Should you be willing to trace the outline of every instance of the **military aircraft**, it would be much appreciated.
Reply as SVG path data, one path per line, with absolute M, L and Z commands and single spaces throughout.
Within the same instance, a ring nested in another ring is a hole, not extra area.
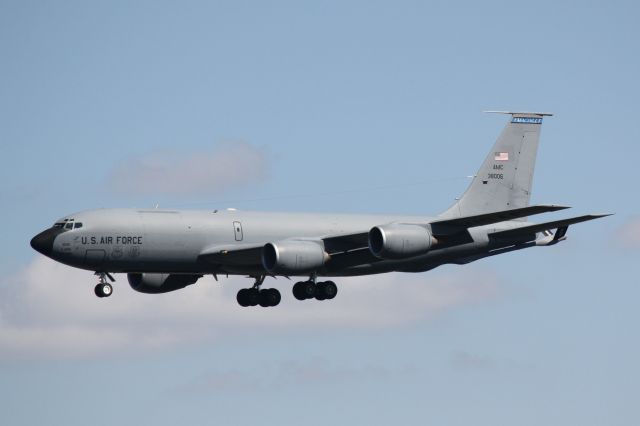
M 585 215 L 536 224 L 529 222 L 526 217 L 569 208 L 561 205 L 530 205 L 531 188 L 542 120 L 548 113 L 492 111 L 507 114 L 511 117 L 464 194 L 447 210 L 435 217 L 418 216 L 408 217 L 365 215 L 247 212 L 234 210 L 98 209 L 72 214 L 59 220 L 31 240 L 31 246 L 39 252 L 63 264 L 92 271 L 100 278 L 94 292 L 99 298 L 112 295 L 113 273 L 127 273 L 129 284 L 134 290 L 145 293 L 163 293 L 178 290 L 194 283 L 205 274 L 245 275 L 255 280 L 253 286 L 239 290 L 236 301 L 242 306 L 277 306 L 282 296 L 277 289 L 261 288 L 266 277 L 309 277 L 292 285 L 295 299 L 333 300 L 338 290 L 333 280 L 319 281 L 320 277 L 341 277 L 394 272 L 424 272 L 444 264 L 465 264 L 487 257 L 535 246 L 551 246 L 565 239 L 570 225 L 608 215 Z

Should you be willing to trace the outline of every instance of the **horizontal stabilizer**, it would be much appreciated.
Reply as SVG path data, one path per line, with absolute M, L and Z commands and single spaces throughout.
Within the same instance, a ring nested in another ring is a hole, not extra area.
M 612 214 L 602 214 L 598 215 L 587 215 L 571 218 L 532 225 L 517 228 L 503 231 L 500 231 L 489 234 L 489 237 L 493 239 L 515 239 L 521 237 L 532 236 L 535 240 L 535 234 L 546 230 L 557 229 L 555 228 L 562 229 L 562 235 L 558 234 L 558 239 L 564 236 L 569 225 L 577 224 L 578 223 L 609 216 Z
M 535 205 L 515 209 L 507 210 L 449 219 L 439 220 L 431 222 L 432 232 L 436 235 L 443 235 L 455 233 L 473 227 L 487 225 L 500 222 L 512 220 L 533 215 L 544 213 L 557 211 L 570 208 L 566 206 L 552 205 Z
M 498 111 L 491 110 L 487 111 L 482 111 L 485 113 L 490 113 L 503 114 L 515 116 L 530 117 L 534 117 L 553 116 L 553 113 L 545 112 L 528 112 L 506 111 Z

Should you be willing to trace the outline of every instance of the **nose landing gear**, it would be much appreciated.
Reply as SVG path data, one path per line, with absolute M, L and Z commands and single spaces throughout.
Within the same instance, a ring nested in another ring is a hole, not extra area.
M 109 297 L 113 292 L 112 285 L 107 282 L 107 277 L 111 282 L 115 282 L 115 280 L 109 273 L 103 272 L 96 272 L 95 275 L 99 276 L 99 283 L 95 286 L 94 291 L 95 295 L 100 298 Z

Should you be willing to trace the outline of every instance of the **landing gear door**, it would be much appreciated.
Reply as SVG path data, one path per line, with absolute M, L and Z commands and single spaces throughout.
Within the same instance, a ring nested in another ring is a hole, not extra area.
M 237 221 L 233 221 L 235 240 L 238 241 L 242 241 L 243 239 L 243 234 L 241 222 Z

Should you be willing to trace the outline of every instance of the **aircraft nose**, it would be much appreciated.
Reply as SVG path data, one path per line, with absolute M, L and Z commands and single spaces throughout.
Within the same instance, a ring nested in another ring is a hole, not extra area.
M 55 238 L 58 234 L 58 233 L 51 229 L 47 229 L 33 237 L 30 243 L 32 248 L 44 255 L 50 256 L 53 250 L 53 245 Z

